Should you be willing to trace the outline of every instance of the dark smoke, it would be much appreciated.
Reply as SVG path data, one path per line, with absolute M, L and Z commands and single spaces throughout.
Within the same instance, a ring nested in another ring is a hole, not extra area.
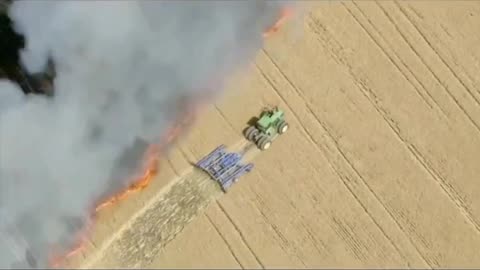
M 0 82 L 0 268 L 46 267 L 50 249 L 65 251 L 72 243 L 74 234 L 88 219 L 91 204 L 102 194 L 112 189 L 110 176 L 123 152 L 139 138 L 154 143 L 165 131 L 178 112 L 185 110 L 178 105 L 184 98 L 201 96 L 222 86 L 223 79 L 237 68 L 251 60 L 255 53 L 262 45 L 262 32 L 275 21 L 281 8 L 287 2 L 275 1 L 42 1 L 15 1 L 8 11 L 17 32 L 24 36 L 26 45 L 20 56 L 23 64 L 30 73 L 44 72 L 50 59 L 55 66 L 54 97 L 38 95 L 23 95 L 17 85 L 5 80 Z M 122 187 L 129 176 L 117 176 L 117 185 Z

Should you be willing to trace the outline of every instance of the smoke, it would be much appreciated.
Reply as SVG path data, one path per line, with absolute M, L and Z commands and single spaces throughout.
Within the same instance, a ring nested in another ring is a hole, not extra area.
M 44 71 L 50 59 L 55 65 L 54 96 L 23 95 L 16 85 L 8 81 L 0 81 L 0 268 L 25 267 L 45 267 L 52 247 L 64 252 L 72 244 L 74 233 L 88 220 L 92 203 L 102 194 L 124 184 L 129 175 L 117 178 L 113 188 L 110 176 L 116 169 L 116 159 L 139 138 L 155 143 L 179 113 L 186 109 L 179 105 L 183 100 L 210 95 L 216 88 L 221 89 L 224 78 L 251 59 L 262 44 L 262 32 L 273 24 L 285 2 L 274 1 L 44 1 L 15 1 L 10 8 L 9 14 L 17 31 L 26 37 L 26 47 L 21 52 L 21 62 L 31 74 Z

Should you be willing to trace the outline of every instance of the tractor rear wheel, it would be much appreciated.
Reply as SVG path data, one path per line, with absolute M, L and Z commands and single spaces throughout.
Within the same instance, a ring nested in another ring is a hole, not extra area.
M 250 128 L 249 126 L 245 132 L 245 135 L 247 139 L 247 140 L 252 141 L 254 141 L 255 137 L 257 136 L 259 132 L 255 126 L 250 126 Z
M 288 129 L 289 127 L 288 123 L 287 123 L 284 121 L 283 121 L 279 124 L 278 129 L 278 133 L 281 134 L 285 133 Z
M 263 137 L 261 138 L 257 141 L 257 145 L 261 151 L 269 149 L 272 143 L 270 139 L 267 137 Z

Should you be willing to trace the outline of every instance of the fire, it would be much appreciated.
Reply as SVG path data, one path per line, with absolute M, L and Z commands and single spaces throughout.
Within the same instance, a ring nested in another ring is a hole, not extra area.
M 158 171 L 158 162 L 161 154 L 174 140 L 178 138 L 187 125 L 191 124 L 195 118 L 194 109 L 186 113 L 171 127 L 163 138 L 161 143 L 152 145 L 147 150 L 145 156 L 145 167 L 143 175 L 136 180 L 127 188 L 119 193 L 112 196 L 107 199 L 100 202 L 94 208 L 91 215 L 91 221 L 77 236 L 75 245 L 70 251 L 60 256 L 55 256 L 50 259 L 50 265 L 53 267 L 60 267 L 67 259 L 81 251 L 90 237 L 93 226 L 95 222 L 96 214 L 103 209 L 113 205 L 125 199 L 132 193 L 142 190 L 148 186 Z
M 49 261 L 50 261 L 50 266 L 55 268 L 56 267 L 60 267 L 66 259 L 76 254 L 80 251 L 81 251 L 84 245 L 88 240 L 92 232 L 94 220 L 94 216 L 93 214 L 89 222 L 82 230 L 76 234 L 76 243 L 70 251 L 60 256 L 52 256 Z
M 140 191 L 147 187 L 157 172 L 158 168 L 158 161 L 160 154 L 160 150 L 159 145 L 151 145 L 146 153 L 146 167 L 144 174 L 131 184 L 128 188 L 100 203 L 96 206 L 91 216 L 91 222 L 76 236 L 76 243 L 72 249 L 64 255 L 51 258 L 49 263 L 53 267 L 58 267 L 62 265 L 64 261 L 82 250 L 90 237 L 96 216 L 97 213 L 104 208 L 111 206 L 128 197 L 131 193 Z M 171 136 L 168 139 L 173 140 Z
M 158 169 L 158 158 L 160 153 L 158 145 L 151 145 L 147 151 L 147 167 L 144 171 L 144 174 L 131 184 L 128 188 L 121 192 L 98 204 L 95 209 L 95 212 L 99 212 L 102 209 L 106 207 L 114 204 L 126 198 L 130 193 L 142 190 L 147 187 L 156 173 Z
M 279 19 L 275 22 L 275 24 L 268 29 L 263 33 L 264 38 L 266 38 L 277 32 L 284 23 L 293 16 L 293 10 L 291 7 L 287 7 L 283 9 L 282 9 L 280 13 Z
M 85 228 L 77 234 L 76 243 L 70 251 L 60 256 L 55 256 L 50 259 L 50 265 L 53 267 L 59 267 L 69 258 L 82 251 L 86 243 L 90 238 L 91 233 L 95 223 L 96 215 L 102 209 L 115 204 L 122 200 L 126 199 L 131 193 L 142 190 L 147 187 L 157 172 L 158 168 L 158 162 L 160 151 L 158 145 L 151 145 L 147 151 L 147 168 L 142 176 L 135 181 L 125 190 L 117 194 L 98 204 L 92 212 L 90 220 L 92 221 L 84 227 Z
M 92 212 L 91 221 L 78 235 L 77 240 L 77 244 L 67 253 L 60 256 L 52 257 L 49 264 L 53 267 L 60 267 L 65 261 L 67 259 L 81 251 L 90 237 L 93 226 L 95 222 L 96 214 L 103 209 L 113 205 L 127 198 L 132 193 L 145 189 L 150 183 L 158 171 L 158 163 L 161 153 L 179 136 L 186 126 L 194 122 L 196 113 L 201 106 L 202 105 L 197 103 L 192 109 L 183 114 L 181 118 L 168 131 L 160 144 L 151 145 L 146 152 L 146 164 L 143 175 L 133 182 L 129 187 L 117 194 L 97 204 Z M 281 26 L 293 15 L 293 9 L 289 8 L 286 8 L 281 11 L 280 16 L 273 26 L 266 30 L 263 34 L 264 37 L 268 37 L 272 34 L 278 31 Z
M 142 190 L 148 186 L 158 170 L 158 164 L 161 152 L 162 152 L 179 136 L 186 126 L 193 122 L 194 118 L 194 110 L 188 111 L 168 130 L 161 143 L 152 145 L 146 150 L 146 167 L 142 176 L 132 183 L 128 188 L 121 192 L 98 204 L 95 209 L 95 213 L 124 199 L 130 194 Z

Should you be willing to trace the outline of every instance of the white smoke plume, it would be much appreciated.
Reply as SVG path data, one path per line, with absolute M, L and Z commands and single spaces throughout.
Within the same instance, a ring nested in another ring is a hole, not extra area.
M 23 95 L 15 84 L 8 81 L 0 81 L 0 268 L 29 267 L 46 267 L 52 247 L 68 249 L 78 225 L 87 221 L 92 204 L 102 194 L 112 189 L 111 174 L 121 153 L 139 137 L 153 143 L 163 134 L 178 112 L 184 110 L 178 106 L 183 98 L 201 96 L 216 87 L 221 88 L 221 81 L 237 68 L 250 60 L 262 45 L 262 32 L 275 22 L 282 6 L 290 3 L 277 1 L 48 1 L 33 0 L 13 2 L 8 12 L 16 31 L 26 38 L 26 47 L 21 53 L 22 63 L 30 73 L 42 72 L 50 59 L 55 65 L 54 96 Z M 116 179 L 121 186 L 129 176 Z

